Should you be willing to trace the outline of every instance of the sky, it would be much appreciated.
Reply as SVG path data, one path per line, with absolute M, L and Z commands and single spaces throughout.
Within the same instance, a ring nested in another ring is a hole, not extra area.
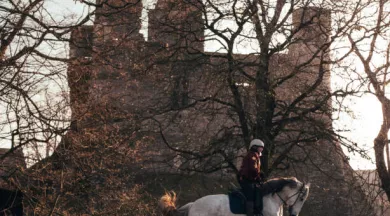
M 369 151 L 369 153 L 373 158 L 373 141 L 379 130 L 382 121 L 380 104 L 373 95 L 365 95 L 359 98 L 351 98 L 349 102 L 353 114 L 343 113 L 340 114 L 340 118 L 333 123 L 335 129 L 346 129 L 351 131 L 342 133 L 345 136 L 358 143 L 360 147 Z M 47 0 L 45 3 L 52 16 L 56 19 L 62 20 L 66 17 L 70 16 L 74 19 L 87 12 L 88 8 L 84 7 L 81 3 L 73 0 Z M 357 155 L 354 155 L 345 151 L 346 154 L 351 158 L 350 163 L 354 169 L 374 169 L 375 167 L 373 161 L 369 161 L 361 158 Z M 145 37 L 147 37 L 147 13 L 147 9 L 142 12 L 143 26 L 141 30 Z M 333 88 L 334 88 L 342 83 L 341 78 L 333 74 L 331 84 Z M 153 4 L 157 0 L 143 0 L 143 4 L 149 9 L 153 8 Z M 206 44 L 206 51 L 213 51 L 219 49 L 218 45 L 212 44 Z M 246 49 L 243 53 L 251 51 Z M 66 48 L 63 52 L 66 53 Z M 241 46 L 240 50 L 243 50 Z

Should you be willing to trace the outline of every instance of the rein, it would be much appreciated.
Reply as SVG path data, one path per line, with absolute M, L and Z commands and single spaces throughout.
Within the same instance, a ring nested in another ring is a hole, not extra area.
M 305 184 L 303 183 L 302 187 L 294 194 L 290 196 L 285 200 L 281 197 L 279 193 L 276 193 L 280 199 L 283 203 L 283 204 L 287 206 L 287 201 L 293 197 L 294 196 L 298 194 L 301 194 L 303 191 L 304 186 L 305 188 Z M 291 206 L 294 206 L 295 205 L 299 198 L 299 196 L 297 196 L 296 200 L 294 202 Z

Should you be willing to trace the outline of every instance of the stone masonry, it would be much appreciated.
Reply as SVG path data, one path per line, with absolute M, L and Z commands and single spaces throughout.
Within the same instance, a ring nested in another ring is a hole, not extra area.
M 203 148 L 202 143 L 207 143 L 211 136 L 234 124 L 237 119 L 231 118 L 230 110 L 213 103 L 197 104 L 190 108 L 180 111 L 184 107 L 209 95 L 231 102 L 230 95 L 221 75 L 227 69 L 226 54 L 218 53 L 209 53 L 204 51 L 204 34 L 202 14 L 197 11 L 197 4 L 186 1 L 159 0 L 155 8 L 149 11 L 149 24 L 148 41 L 140 33 L 142 4 L 135 0 L 113 0 L 98 9 L 94 25 L 81 27 L 72 32 L 71 56 L 76 59 L 69 67 L 68 74 L 72 113 L 72 117 L 76 128 L 93 127 L 93 117 L 99 116 L 121 126 L 129 119 L 138 123 L 139 130 L 146 131 L 159 130 L 154 122 L 158 121 L 164 130 L 167 140 L 182 143 L 187 149 L 198 150 Z M 318 142 L 312 143 L 304 148 L 292 150 L 291 158 L 307 158 L 306 163 L 296 163 L 286 170 L 271 174 L 275 176 L 294 175 L 299 179 L 311 182 L 311 190 L 309 198 L 303 209 L 302 215 L 307 216 L 352 216 L 368 213 L 361 211 L 361 192 L 354 192 L 352 170 L 344 156 L 339 144 L 318 139 Z M 293 28 L 303 21 L 317 17 L 312 24 L 301 29 L 296 37 L 301 41 L 290 46 L 287 53 L 274 55 L 270 63 L 270 73 L 273 79 L 278 79 L 294 70 L 296 66 L 305 62 L 312 56 L 314 51 L 329 40 L 328 35 L 324 34 L 324 29 L 331 29 L 330 11 L 324 11 L 317 8 L 307 8 L 295 11 L 293 15 Z M 316 100 L 316 95 L 323 95 L 330 91 L 330 74 L 329 67 L 321 64 L 320 59 L 316 57 L 309 65 L 300 69 L 299 74 L 276 89 L 279 100 L 289 105 L 301 92 L 301 88 L 314 81 L 321 75 L 324 81 L 309 100 Z M 235 54 L 235 60 L 243 63 L 239 69 L 249 74 L 256 73 L 253 65 L 258 62 L 258 56 Z M 324 112 L 311 116 L 317 119 L 330 130 L 332 128 L 330 103 L 328 99 Z M 250 112 L 254 109 L 248 105 L 253 93 L 251 85 L 245 87 L 245 78 L 236 77 L 239 84 L 242 78 L 242 93 L 244 97 L 244 104 Z M 282 143 L 297 134 L 287 132 L 274 143 Z M 173 157 L 176 166 L 189 166 L 184 158 Z M 241 140 L 230 140 L 237 143 L 237 149 L 242 149 L 244 145 Z M 160 110 L 173 110 L 169 114 L 157 115 Z M 311 127 L 298 123 L 288 128 Z M 150 116 L 158 116 L 152 121 L 140 121 Z M 159 137 L 155 141 L 157 146 L 165 146 Z M 187 146 L 186 143 L 199 143 L 200 145 Z M 170 20 L 175 20 L 169 25 L 163 25 Z M 280 145 L 280 152 L 287 148 Z M 160 165 L 152 163 L 152 168 Z M 113 13 L 117 8 L 122 8 L 117 12 Z M 91 113 L 86 110 L 96 110 Z

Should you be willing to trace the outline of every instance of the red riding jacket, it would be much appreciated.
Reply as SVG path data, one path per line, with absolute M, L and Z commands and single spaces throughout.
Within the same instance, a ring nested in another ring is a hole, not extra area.
M 239 180 L 245 180 L 255 182 L 259 182 L 257 181 L 261 180 L 260 173 L 260 168 L 261 164 L 260 160 L 260 156 L 258 152 L 249 151 L 247 155 L 243 159 L 241 167 L 239 171 Z

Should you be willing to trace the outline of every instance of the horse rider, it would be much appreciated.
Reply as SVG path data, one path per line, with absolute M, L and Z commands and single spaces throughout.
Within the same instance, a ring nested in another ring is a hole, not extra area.
M 245 195 L 247 200 L 246 205 L 246 212 L 248 216 L 254 216 L 254 203 L 256 194 L 255 189 L 259 183 L 263 181 L 262 174 L 260 171 L 261 162 L 260 161 L 260 157 L 264 148 L 264 143 L 259 139 L 254 139 L 250 142 L 249 149 L 247 154 L 243 159 L 241 167 L 238 174 L 238 181 Z

